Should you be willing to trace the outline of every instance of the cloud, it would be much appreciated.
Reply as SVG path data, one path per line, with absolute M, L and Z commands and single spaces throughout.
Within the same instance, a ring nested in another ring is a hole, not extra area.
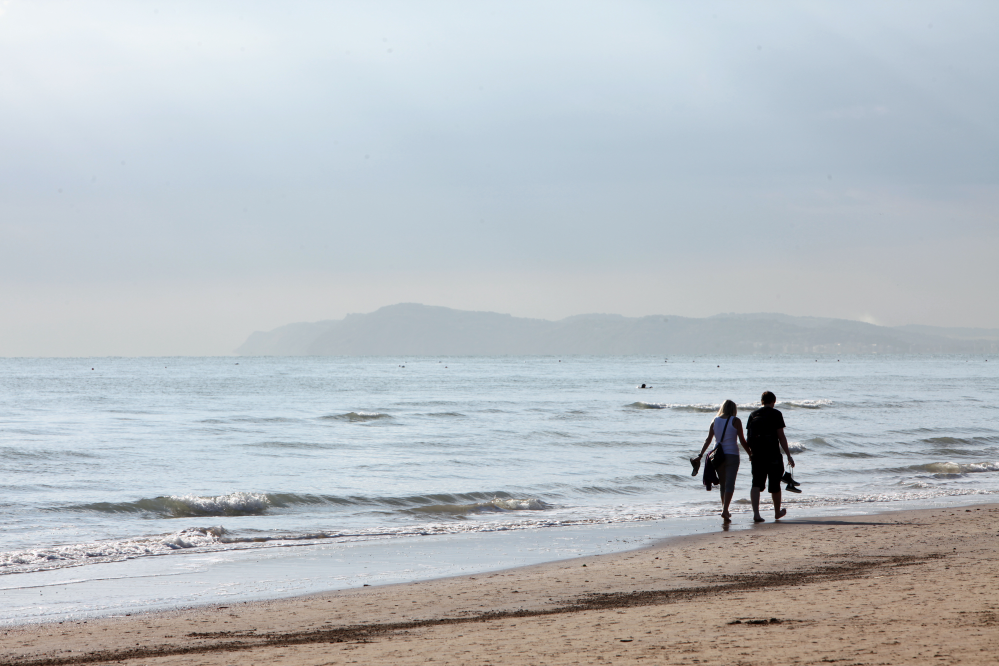
M 315 294 L 310 282 L 359 283 L 390 274 L 405 290 L 380 279 L 363 300 L 340 290 L 322 297 L 329 312 L 372 310 L 397 299 L 544 316 L 614 308 L 610 294 L 644 274 L 683 285 L 683 299 L 645 302 L 650 311 L 708 314 L 719 284 L 702 273 L 739 277 L 792 259 L 800 283 L 847 285 L 860 267 L 873 283 L 892 285 L 904 262 L 883 262 L 900 252 L 937 252 L 921 270 L 956 291 L 968 268 L 961 242 L 995 247 L 996 152 L 999 50 L 987 27 L 999 11 L 990 4 L 874 3 L 861 8 L 835 3 L 757 5 L 555 2 L 455 3 L 216 4 L 14 3 L 0 22 L 0 281 L 4 288 L 39 294 L 36 309 L 22 303 L 23 330 L 40 330 L 60 288 L 107 313 L 109 331 L 129 308 L 104 307 L 112 293 L 133 304 L 143 289 L 189 331 L 224 326 L 209 307 L 184 309 L 180 294 L 229 300 L 239 284 L 278 284 Z M 866 312 L 892 322 L 944 323 L 943 317 L 979 321 L 984 287 L 964 284 L 957 304 L 918 305 L 915 288 L 845 309 L 849 294 L 840 286 L 781 303 L 799 314 Z M 296 310 L 274 299 L 232 327 L 262 327 L 278 318 L 323 318 L 322 309 L 288 295 Z M 766 299 L 748 298 L 725 309 L 773 308 Z M 640 314 L 641 297 L 622 299 L 621 313 Z M 606 291 L 578 277 L 589 273 L 616 287 Z M 480 301 L 455 284 L 479 284 Z M 65 310 L 65 327 L 89 310 Z M 155 336 L 155 348 L 169 350 L 169 336 Z M 586 282 L 588 291 L 574 292 L 565 285 Z M 493 278 L 512 286 L 487 289 Z
M 821 118 L 839 120 L 859 120 L 873 118 L 881 118 L 890 114 L 887 107 L 883 105 L 855 105 L 853 106 L 833 109 L 823 112 L 820 116 Z

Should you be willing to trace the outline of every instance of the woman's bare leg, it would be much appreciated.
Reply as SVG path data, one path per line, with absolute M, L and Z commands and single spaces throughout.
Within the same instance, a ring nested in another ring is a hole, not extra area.
M 734 493 L 726 493 L 722 492 L 722 499 L 723 507 L 722 516 L 726 521 L 730 521 L 731 517 L 729 510 L 729 506 L 733 498 Z

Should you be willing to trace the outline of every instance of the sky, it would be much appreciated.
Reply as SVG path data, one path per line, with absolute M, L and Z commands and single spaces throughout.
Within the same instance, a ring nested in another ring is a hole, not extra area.
M 411 302 L 550 319 L 585 313 L 700 316 L 734 312 L 768 312 L 856 319 L 880 324 L 999 327 L 999 39 L 999 2 L 662 2 L 604 1 L 124 2 L 0 2 L 0 356 L 221 355 L 232 353 L 253 331 Z

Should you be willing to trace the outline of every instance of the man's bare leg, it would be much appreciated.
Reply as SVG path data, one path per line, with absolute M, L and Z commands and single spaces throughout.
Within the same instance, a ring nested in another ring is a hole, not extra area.
M 781 491 L 778 490 L 777 492 L 773 492 L 772 495 L 775 512 L 775 519 L 779 519 L 786 515 L 786 509 L 781 509 Z
M 761 515 L 759 509 L 761 489 L 752 486 L 751 491 L 751 500 L 754 516 L 754 522 L 765 522 L 765 519 Z

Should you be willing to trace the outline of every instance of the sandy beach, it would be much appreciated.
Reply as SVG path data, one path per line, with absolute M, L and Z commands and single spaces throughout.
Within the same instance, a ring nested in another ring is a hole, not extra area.
M 132 664 L 521 664 L 797 664 L 999 663 L 999 504 L 954 508 L 895 512 L 868 516 L 768 522 L 749 529 L 672 539 L 650 548 L 498 572 L 401 585 L 365 588 L 306 597 L 104 619 L 23 626 L 0 631 L 0 662 L 22 666 L 117 662 Z

